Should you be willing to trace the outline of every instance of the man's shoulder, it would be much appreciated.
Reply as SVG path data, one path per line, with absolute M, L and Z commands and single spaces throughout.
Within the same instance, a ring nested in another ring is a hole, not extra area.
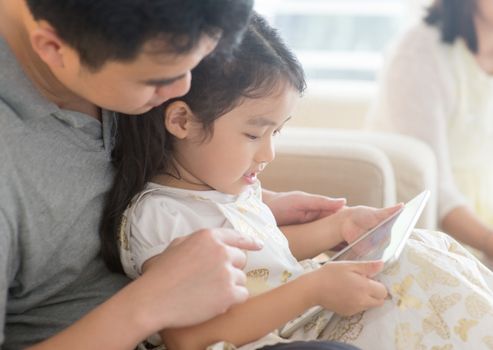
M 42 95 L 33 82 L 25 72 L 20 63 L 7 44 L 0 35 L 0 122 L 4 123 L 15 123 L 35 119 L 39 116 L 45 116 L 54 112 L 57 108 Z

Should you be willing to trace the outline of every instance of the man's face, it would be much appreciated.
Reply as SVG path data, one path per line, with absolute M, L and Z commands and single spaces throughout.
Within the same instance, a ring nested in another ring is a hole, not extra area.
M 75 94 L 99 107 L 128 114 L 141 114 L 161 104 L 171 98 L 181 96 L 189 91 L 191 76 L 190 71 L 206 56 L 211 53 L 217 44 L 217 40 L 205 35 L 192 50 L 184 54 L 175 54 L 157 53 L 145 48 L 141 54 L 132 62 L 126 62 L 108 61 L 98 72 L 93 72 L 81 65 L 76 53 L 72 52 L 67 55 L 65 67 L 56 74 L 61 83 Z

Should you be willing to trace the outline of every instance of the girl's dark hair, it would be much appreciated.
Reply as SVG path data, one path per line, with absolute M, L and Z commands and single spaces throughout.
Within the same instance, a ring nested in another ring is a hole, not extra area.
M 170 170 L 173 147 L 173 137 L 164 128 L 164 112 L 169 104 L 178 100 L 185 102 L 209 134 L 213 132 L 213 123 L 216 119 L 235 108 L 245 98 L 259 98 L 276 92 L 286 83 L 302 94 L 306 86 L 303 69 L 293 54 L 286 46 L 277 33 L 263 18 L 254 14 L 241 42 L 230 57 L 226 58 L 221 55 L 212 55 L 203 60 L 192 72 L 191 90 L 183 97 L 173 99 L 161 106 L 139 116 L 118 115 L 117 119 L 118 127 L 115 147 L 113 153 L 113 162 L 116 172 L 113 186 L 108 194 L 100 230 L 102 242 L 102 256 L 111 271 L 122 272 L 118 244 L 119 228 L 123 212 L 136 194 L 143 190 L 146 184 L 156 175 Z
M 148 0 L 144 1 L 128 0 L 26 0 L 34 19 L 48 21 L 64 41 L 78 52 L 82 63 L 95 72 L 108 60 L 131 61 L 135 59 L 146 43 L 156 40 L 161 46 L 158 52 L 185 53 L 193 49 L 204 34 L 214 37 L 221 33 L 219 48 L 229 49 L 238 41 L 247 23 L 253 7 L 253 0 Z
M 477 35 L 474 23 L 474 17 L 476 9 L 476 0 L 435 0 L 433 4 L 428 9 L 427 14 L 424 19 L 427 24 L 437 27 L 441 32 L 442 41 L 449 44 L 453 44 L 457 38 L 461 38 L 466 42 L 467 46 L 472 53 L 477 53 L 478 49 Z

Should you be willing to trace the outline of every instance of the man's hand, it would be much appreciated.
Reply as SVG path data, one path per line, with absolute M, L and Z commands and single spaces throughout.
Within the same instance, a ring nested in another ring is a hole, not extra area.
M 136 301 L 148 304 L 142 306 L 149 311 L 149 318 L 155 318 L 153 327 L 154 331 L 163 328 L 188 326 L 202 322 L 226 311 L 231 305 L 245 301 L 249 295 L 245 286 L 246 277 L 242 269 L 246 262 L 246 256 L 244 250 L 260 250 L 263 243 L 229 229 L 216 229 L 214 230 L 202 230 L 188 236 L 177 239 L 161 254 L 148 260 L 144 265 L 144 273 L 135 283 L 147 284 L 147 289 L 144 300 Z
M 339 198 L 335 199 L 323 196 L 310 194 L 299 191 L 277 193 L 265 190 L 263 192 L 263 202 L 269 207 L 273 213 L 279 226 L 307 223 L 332 214 L 343 208 L 346 203 L 345 198 Z
M 403 204 L 397 204 L 397 205 L 381 209 L 363 206 L 348 207 L 338 212 L 334 217 L 339 223 L 341 238 L 345 241 L 349 243 L 353 242 L 355 240 L 370 229 L 376 226 L 381 222 L 389 217 L 402 208 Z
M 261 248 L 262 244 L 231 230 L 224 229 L 202 230 L 186 237 L 175 240 L 163 253 L 148 260 L 144 265 L 144 274 L 128 285 L 74 324 L 52 337 L 30 348 L 38 350 L 65 349 L 133 349 L 140 341 L 164 328 L 186 326 L 202 322 L 227 310 L 230 305 L 247 300 L 248 294 L 245 286 L 246 278 L 241 269 L 245 263 L 246 257 L 242 249 L 257 250 Z

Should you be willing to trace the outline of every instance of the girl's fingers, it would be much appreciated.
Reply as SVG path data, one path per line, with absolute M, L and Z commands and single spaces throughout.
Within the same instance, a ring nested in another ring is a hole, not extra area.
M 386 288 L 383 284 L 379 282 L 374 280 L 370 280 L 369 282 L 370 286 L 370 296 L 375 299 L 384 301 L 387 298 L 388 292 Z
M 351 262 L 347 262 L 345 263 L 349 264 L 352 271 L 356 272 L 366 277 L 370 277 L 374 276 L 380 272 L 383 269 L 384 265 L 382 261 L 376 260 L 378 261 L 365 261 Z
M 384 216 L 382 217 L 385 218 L 389 216 L 402 209 L 404 205 L 403 203 L 399 203 L 393 206 L 381 209 L 380 213 Z

